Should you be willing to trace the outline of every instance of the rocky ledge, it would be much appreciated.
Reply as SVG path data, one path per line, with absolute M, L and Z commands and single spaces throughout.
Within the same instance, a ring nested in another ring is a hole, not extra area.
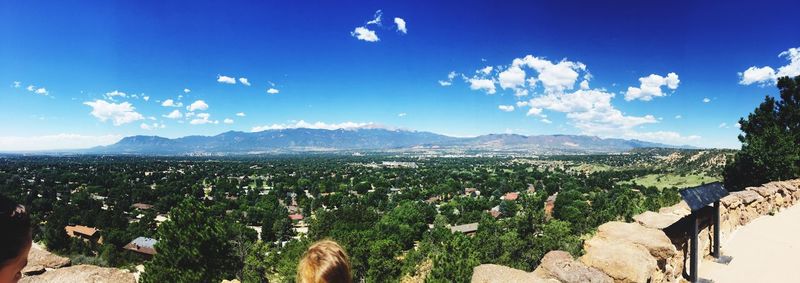
M 595 235 L 584 243 L 585 254 L 576 261 L 568 253 L 561 251 L 550 251 L 542 260 L 538 267 L 532 273 L 498 265 L 486 264 L 475 267 L 471 282 L 636 282 L 684 282 L 682 275 L 687 262 L 685 256 L 689 247 L 687 217 L 691 212 L 684 201 L 675 205 L 663 208 L 656 212 L 646 212 L 634 217 L 635 223 L 613 222 L 605 223 L 599 227 Z M 773 213 L 795 204 L 800 198 L 800 180 L 773 182 L 732 193 L 721 200 L 720 230 L 723 241 L 736 228 L 746 224 L 756 218 Z M 713 233 L 706 220 L 700 231 L 699 250 L 709 253 Z
M 85 283 L 83 282 L 94 283 L 106 282 L 113 283 L 135 283 L 136 281 L 133 274 L 126 270 L 114 268 L 109 268 L 90 265 L 84 265 L 70 266 L 71 262 L 69 258 L 56 255 L 47 251 L 35 243 L 32 247 L 28 257 L 28 265 L 22 270 L 23 276 L 19 282 L 32 282 Z

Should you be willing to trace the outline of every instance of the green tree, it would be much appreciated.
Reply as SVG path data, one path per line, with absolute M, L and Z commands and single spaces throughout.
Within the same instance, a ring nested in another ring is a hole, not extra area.
M 170 221 L 164 222 L 159 228 L 157 234 L 158 242 L 155 247 L 158 252 L 151 261 L 146 263 L 146 271 L 142 276 L 142 282 L 218 282 L 224 279 L 233 278 L 236 270 L 236 261 L 226 228 L 228 227 L 220 217 L 212 214 L 210 209 L 193 199 L 186 199 L 170 212 Z
M 384 239 L 385 240 L 378 240 L 370 245 L 370 251 L 368 261 L 369 269 L 367 273 L 367 282 L 389 282 L 394 281 L 399 274 L 401 267 L 401 263 L 395 258 L 401 250 L 402 252 L 401 246 L 396 241 Z
M 800 138 L 800 76 L 792 78 L 785 77 L 779 78 L 777 84 L 780 94 L 780 100 L 767 96 L 764 101 L 746 118 L 741 118 L 739 122 L 742 133 L 737 137 L 742 144 L 741 151 L 737 153 L 735 159 L 726 166 L 724 174 L 724 180 L 726 188 L 733 191 L 775 180 L 784 180 L 797 177 L 800 169 Z

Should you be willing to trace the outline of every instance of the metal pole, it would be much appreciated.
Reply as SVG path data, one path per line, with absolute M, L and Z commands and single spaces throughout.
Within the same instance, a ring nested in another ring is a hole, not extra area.
M 694 283 L 698 281 L 698 245 L 699 240 L 698 237 L 698 220 L 697 213 L 693 212 L 691 216 L 691 227 L 690 231 L 691 235 L 690 252 L 690 282 Z
M 714 229 L 714 233 L 713 256 L 718 259 L 720 258 L 720 236 L 721 232 L 720 221 L 720 202 L 718 199 L 714 204 L 714 213 L 713 217 L 714 223 L 713 222 Z

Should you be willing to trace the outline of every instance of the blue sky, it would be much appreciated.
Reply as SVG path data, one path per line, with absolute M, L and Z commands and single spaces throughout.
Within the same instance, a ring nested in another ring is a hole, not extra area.
M 774 76 L 800 73 L 800 35 L 792 2 L 671 1 L 660 3 L 637 1 L 438 1 L 147 1 L 89 3 L 85 1 L 3 1 L 0 5 L 0 117 L 0 150 L 30 150 L 83 147 L 112 143 L 122 137 L 140 134 L 173 137 L 290 127 L 339 127 L 386 126 L 464 136 L 493 133 L 546 134 L 586 134 L 711 147 L 738 147 L 736 122 L 768 95 L 775 95 Z M 399 30 L 394 18 L 405 21 L 405 32 Z M 162 106 L 169 99 L 180 107 Z M 229 76 L 235 84 L 224 83 Z

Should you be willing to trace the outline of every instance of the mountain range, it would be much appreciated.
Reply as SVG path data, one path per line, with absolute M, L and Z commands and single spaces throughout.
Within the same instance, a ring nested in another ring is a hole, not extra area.
M 189 136 L 173 139 L 156 136 L 136 136 L 126 137 L 114 144 L 86 149 L 81 153 L 104 154 L 178 155 L 215 154 L 221 155 L 318 152 L 342 152 L 419 151 L 441 151 L 445 152 L 462 151 L 511 152 L 537 154 L 569 154 L 622 152 L 638 148 L 692 148 L 688 146 L 678 146 L 635 140 L 630 140 L 581 135 L 536 135 L 528 136 L 516 134 L 492 134 L 473 137 L 454 137 L 429 132 L 375 128 L 339 129 L 332 130 L 324 129 L 294 128 L 248 132 L 231 131 L 213 136 Z

